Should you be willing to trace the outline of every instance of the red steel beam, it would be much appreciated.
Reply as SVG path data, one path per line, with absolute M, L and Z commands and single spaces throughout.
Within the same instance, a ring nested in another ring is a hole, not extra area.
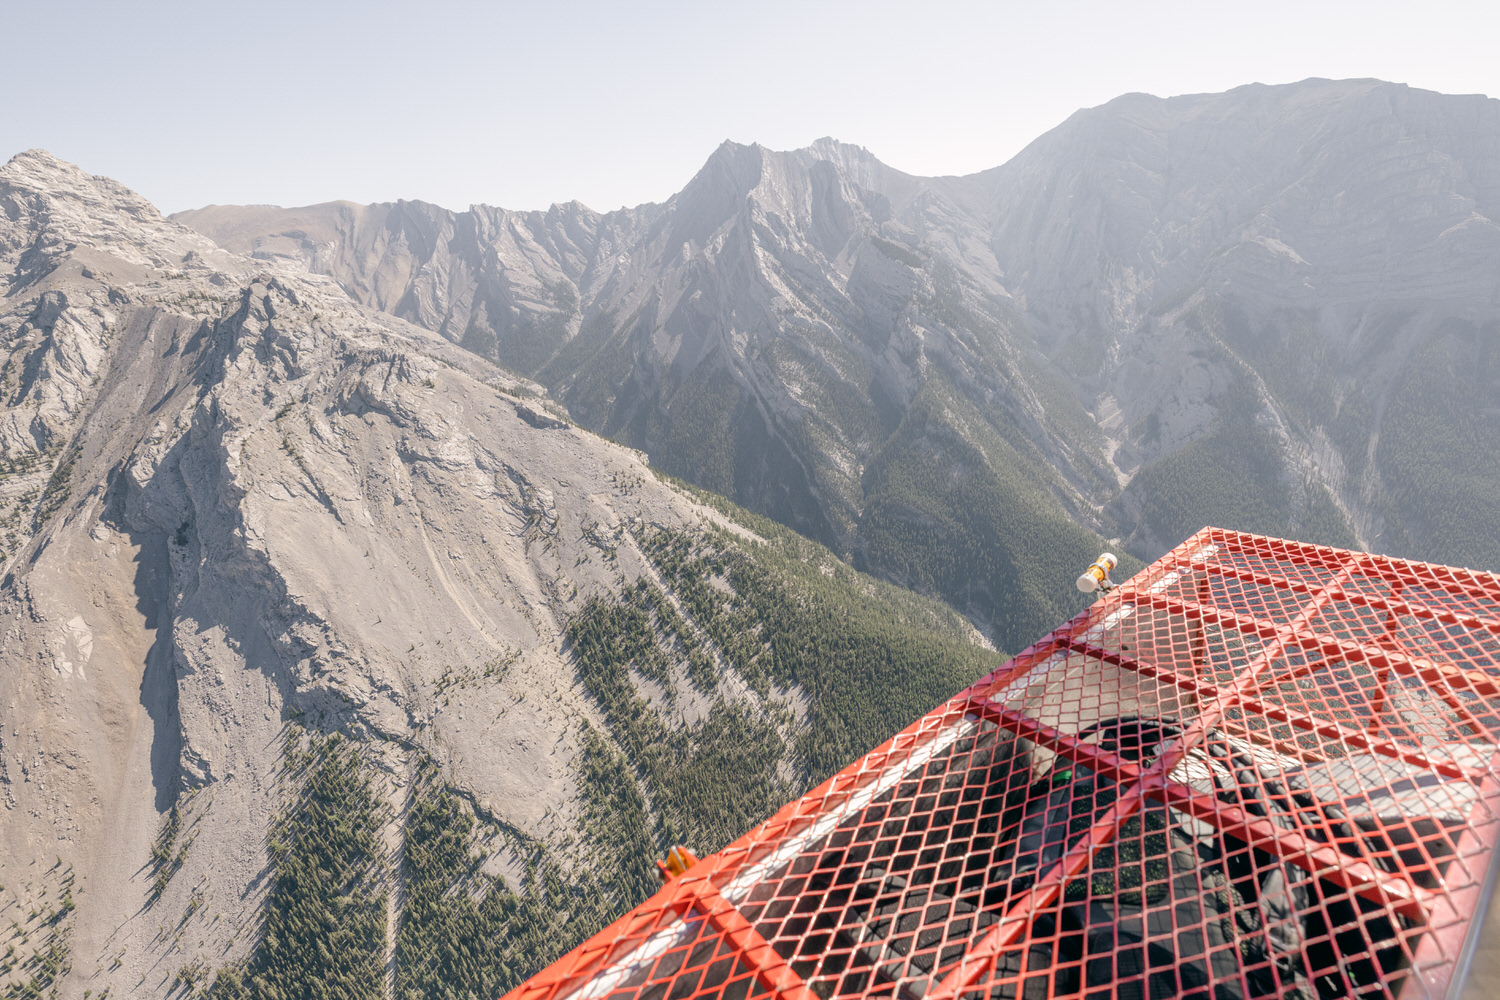
M 1163 772 L 1158 789 L 1147 792 L 1153 799 L 1171 806 L 1267 852 L 1379 904 L 1388 905 L 1407 916 L 1423 920 L 1432 894 L 1402 878 L 1383 872 L 1330 846 L 1278 825 L 1172 779 Z M 1111 752 L 1033 720 L 1019 712 L 976 698 L 971 705 L 1001 726 L 1123 786 L 1136 781 L 1144 786 L 1150 776 L 1144 768 Z M 1331 831 L 1321 830 L 1324 835 L 1332 839 Z
M 1002 920 L 987 931 L 934 991 L 933 998 L 956 998 L 979 979 L 1003 950 L 1020 938 L 1029 926 L 1024 916 L 1053 903 L 1067 881 L 1089 864 L 1094 854 L 1114 839 L 1122 822 L 1141 808 L 1148 794 L 1165 791 L 1166 778 L 1195 746 L 1201 743 L 1241 694 L 1253 688 L 1259 674 L 1268 669 L 1284 649 L 1331 598 L 1330 591 L 1351 576 L 1356 564 L 1352 558 L 1329 584 L 1322 588 L 1256 657 L 1221 695 L 1201 711 L 1197 719 L 1153 761 L 1133 787 L 1122 787 L 1121 796 L 1101 820 L 1027 892 L 1007 908 Z M 1148 588 L 1132 592 L 1134 599 L 1152 599 Z M 1194 544 L 1206 531 L 1194 536 Z
M 1495 777 L 1500 771 L 1500 754 L 1495 754 L 1480 790 L 1480 805 L 1471 811 L 1467 824 L 1455 848 L 1454 864 L 1465 868 L 1468 880 L 1442 900 L 1446 905 L 1433 917 L 1429 931 L 1423 935 L 1411 963 L 1412 972 L 1423 982 L 1428 996 L 1453 995 L 1449 987 L 1455 977 L 1465 977 L 1485 919 L 1488 892 L 1494 892 L 1497 865 L 1496 848 L 1500 843 L 1500 781 Z M 1476 813 L 1481 809 L 1488 812 L 1488 822 L 1476 823 Z M 1445 882 L 1458 881 L 1445 875 Z
M 1500 697 L 1500 683 L 1494 678 L 1439 661 L 1388 650 L 1374 644 L 1340 638 L 1299 627 L 1291 630 L 1288 642 L 1302 649 L 1341 659 L 1364 662 L 1375 668 L 1388 667 L 1406 676 L 1418 677 L 1430 683 L 1447 685 L 1457 682 L 1464 688 L 1486 698 Z M 1280 639 L 1289 627 L 1219 607 L 1157 594 L 1144 593 L 1136 596 L 1137 601 L 1168 612 L 1196 618 L 1204 622 L 1271 639 Z
M 1206 535 L 1210 540 L 1236 552 L 1255 556 L 1277 558 L 1305 565 L 1314 565 L 1334 572 L 1350 557 L 1363 559 L 1366 570 L 1391 582 L 1442 589 L 1468 598 L 1489 602 L 1500 602 L 1500 576 L 1465 569 L 1463 578 L 1454 568 L 1347 550 L 1333 549 L 1285 539 L 1271 539 L 1218 529 L 1208 529 Z
M 547 1000 L 571 996 L 601 971 L 610 967 L 612 959 L 622 959 L 657 932 L 680 921 L 691 900 L 677 891 L 670 884 L 650 899 L 650 909 L 635 908 L 505 995 L 501 1000 Z
M 681 876 L 672 880 L 654 896 L 653 923 L 662 924 L 661 916 L 670 913 L 675 920 L 689 919 L 692 911 L 701 913 L 711 927 L 733 946 L 739 959 L 749 966 L 762 986 L 784 1000 L 817 1000 L 802 980 L 744 916 L 722 896 L 709 878 L 698 873 L 699 864 Z M 544 996 L 565 996 L 585 986 L 588 982 L 577 974 L 542 983 L 538 976 L 507 996 L 508 1000 Z M 649 934 L 621 934 L 620 940 L 649 936 Z
M 1140 765 L 1100 746 L 1083 741 L 1052 726 L 1037 721 L 1015 709 L 1009 708 L 982 697 L 974 697 L 969 701 L 972 710 L 1021 738 L 1042 746 L 1121 785 L 1140 780 L 1143 771 Z
M 1075 650 L 1133 671 L 1151 679 L 1164 681 L 1183 691 L 1210 700 L 1219 697 L 1219 688 L 1178 671 L 1121 655 L 1098 647 L 1075 647 Z M 1244 722 L 1225 718 L 1219 722 L 1219 728 L 1259 745 L 1271 748 L 1282 755 L 1309 763 L 1324 763 L 1329 758 L 1321 751 L 1276 737 L 1267 732 L 1251 729 Z M 1251 714 L 1287 716 L 1277 719 L 1310 731 L 1319 724 L 1315 719 L 1274 706 L 1264 705 L 1252 698 L 1242 696 L 1237 706 Z
M 1350 729 L 1335 721 L 1327 721 L 1249 696 L 1242 696 L 1236 705 L 1247 713 L 1294 726 L 1307 732 L 1342 742 L 1354 748 L 1398 760 L 1457 779 L 1478 781 L 1484 772 L 1470 771 L 1453 762 L 1435 759 L 1420 751 L 1388 740 L 1375 739 L 1358 730 Z M 1192 693 L 1205 700 L 1217 700 L 1223 692 L 1217 687 L 1174 670 L 1131 658 L 1090 644 L 1074 641 L 1066 647 L 1079 654 L 1131 670 L 1153 679 L 1163 680 L 1184 691 Z M 1300 756 L 1306 753 L 1305 749 L 1263 736 L 1281 749 L 1292 751 L 1291 756 Z
M 684 889 L 695 897 L 696 908 L 706 916 L 710 924 L 738 949 L 740 958 L 754 970 L 757 980 L 776 996 L 788 1000 L 817 1000 L 804 981 L 790 967 L 787 962 L 736 907 L 723 897 L 707 877 L 694 878 Z M 677 881 L 689 880 L 690 872 L 680 877 Z
M 1486 631 L 1500 635 L 1500 619 L 1461 613 L 1449 609 L 1437 608 L 1400 599 L 1383 597 L 1341 587 L 1334 595 L 1334 600 L 1357 604 L 1401 616 L 1423 618 L 1480 631 Z M 1209 572 L 1257 585 L 1306 594 L 1314 586 L 1307 582 L 1255 571 L 1219 561 L 1205 563 L 1203 568 Z M 1406 581 L 1397 580 L 1397 586 Z

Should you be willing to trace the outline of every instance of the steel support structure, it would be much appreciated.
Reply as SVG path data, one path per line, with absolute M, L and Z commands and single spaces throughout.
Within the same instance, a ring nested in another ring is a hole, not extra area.
M 1151 849 L 1138 816 L 1176 816 L 1265 860 L 1309 873 L 1326 912 L 1296 914 L 1310 935 L 1295 953 L 1299 974 L 1359 995 L 1442 996 L 1461 976 L 1474 946 L 1500 830 L 1500 576 L 1206 528 L 1028 649 L 689 871 L 508 995 L 511 1000 L 902 996 L 953 998 L 1021 996 L 1023 982 L 1042 982 L 1051 995 L 1092 992 L 1104 967 L 1122 978 L 1163 974 L 1131 965 L 1140 949 L 1121 940 L 1107 955 L 1058 921 L 1100 884 L 1160 879 L 1159 869 L 1125 861 Z M 1038 815 L 1072 773 L 1111 790 L 1108 806 L 1069 833 L 1054 859 L 1020 881 L 1005 859 L 1025 849 L 1015 816 Z M 1303 802 L 1274 817 L 1212 783 L 1211 749 L 1229 747 L 1254 763 L 1268 797 Z M 1099 741 L 1098 726 L 1126 714 L 1171 722 L 1173 735 L 1140 760 Z M 1213 919 L 1159 911 L 1141 935 L 1190 952 L 1217 933 Z M 1252 996 L 1251 975 L 1221 948 L 1199 961 L 1224 996 Z M 1389 775 L 1392 787 L 1433 789 L 1435 819 L 1393 816 L 1395 794 L 1370 776 Z M 1337 964 L 1326 958 L 1332 941 L 1345 950 Z M 1363 934 L 1369 954 L 1347 954 Z

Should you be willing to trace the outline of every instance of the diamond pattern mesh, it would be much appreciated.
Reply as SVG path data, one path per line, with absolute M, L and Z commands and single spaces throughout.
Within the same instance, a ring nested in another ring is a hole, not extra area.
M 516 1000 L 571 997 L 660 998 L 712 997 L 1090 998 L 1442 996 L 1457 969 L 1500 827 L 1500 577 L 1206 528 L 1089 609 L 726 849 L 696 865 L 633 912 L 510 994 Z

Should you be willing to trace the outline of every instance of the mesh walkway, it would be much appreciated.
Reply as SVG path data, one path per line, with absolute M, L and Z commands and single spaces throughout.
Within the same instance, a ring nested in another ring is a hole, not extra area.
M 509 995 L 516 1000 L 819 997 L 979 998 L 1038 997 L 1444 996 L 1464 964 L 1500 824 L 1500 578 L 1485 574 L 1206 528 L 1065 625 L 685 875 Z

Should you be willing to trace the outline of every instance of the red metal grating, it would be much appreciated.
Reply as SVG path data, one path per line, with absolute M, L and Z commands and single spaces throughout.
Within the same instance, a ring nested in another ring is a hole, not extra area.
M 1443 996 L 1462 972 L 1500 824 L 1500 577 L 1206 528 L 1050 635 L 722 851 L 696 864 L 655 896 L 510 994 L 511 1000 L 788 997 L 1004 998 Z

